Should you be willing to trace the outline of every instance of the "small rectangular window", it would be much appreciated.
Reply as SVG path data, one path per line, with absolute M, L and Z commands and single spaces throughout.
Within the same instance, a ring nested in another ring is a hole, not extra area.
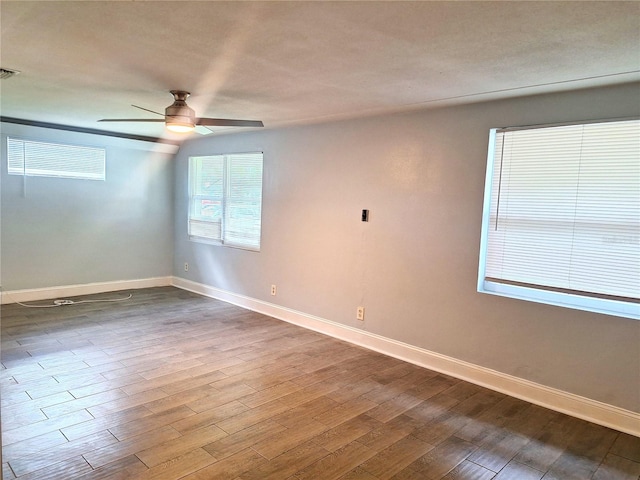
M 584 124 L 492 130 L 487 171 L 478 291 L 640 319 L 640 120 L 627 120 Z
M 105 148 L 100 148 L 51 143 L 8 138 L 7 143 L 8 173 L 13 175 L 57 177 L 94 180 L 105 180 L 106 152 Z
M 189 202 L 188 233 L 189 239 L 260 251 L 261 223 L 263 153 L 247 153 L 223 155 L 189 157 Z

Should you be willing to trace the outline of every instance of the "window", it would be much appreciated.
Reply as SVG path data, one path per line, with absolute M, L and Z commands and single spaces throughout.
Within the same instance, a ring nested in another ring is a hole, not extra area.
M 260 247 L 262 191 L 263 153 L 247 153 L 240 154 L 189 157 L 189 201 L 188 234 L 190 239 L 259 251 Z
M 50 143 L 7 138 L 8 173 L 13 175 L 59 177 L 80 179 L 99 180 L 105 180 L 106 149 L 100 148 Z
M 491 131 L 489 148 L 478 287 L 479 291 L 574 308 L 640 319 L 640 119 L 573 125 L 496 129 Z

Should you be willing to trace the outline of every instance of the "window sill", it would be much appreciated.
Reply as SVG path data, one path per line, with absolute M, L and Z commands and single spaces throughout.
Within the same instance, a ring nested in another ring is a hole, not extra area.
M 597 313 L 622 317 L 636 320 L 640 320 L 640 304 L 607 299 L 589 297 L 566 293 L 556 292 L 520 286 L 509 285 L 488 281 L 480 281 L 478 288 L 478 292 L 496 295 L 523 300 L 581 310 Z

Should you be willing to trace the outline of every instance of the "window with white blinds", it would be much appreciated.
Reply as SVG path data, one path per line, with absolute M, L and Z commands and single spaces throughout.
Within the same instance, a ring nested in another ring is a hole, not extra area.
M 189 201 L 188 234 L 190 239 L 258 251 L 260 251 L 262 191 L 263 153 L 246 153 L 223 155 L 189 157 Z
M 492 130 L 490 138 L 478 287 L 478 291 L 640 319 L 640 119 L 596 123 Z
M 7 138 L 8 173 L 16 175 L 57 177 L 94 180 L 105 180 L 106 150 L 101 148 L 42 142 L 11 138 Z

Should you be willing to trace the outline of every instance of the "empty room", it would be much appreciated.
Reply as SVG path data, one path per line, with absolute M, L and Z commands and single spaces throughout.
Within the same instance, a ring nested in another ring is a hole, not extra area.
M 0 6 L 0 283 L 2 479 L 7 480 L 165 479 L 260 480 L 505 480 L 640 479 L 640 2 L 285 1 L 1 1 Z

